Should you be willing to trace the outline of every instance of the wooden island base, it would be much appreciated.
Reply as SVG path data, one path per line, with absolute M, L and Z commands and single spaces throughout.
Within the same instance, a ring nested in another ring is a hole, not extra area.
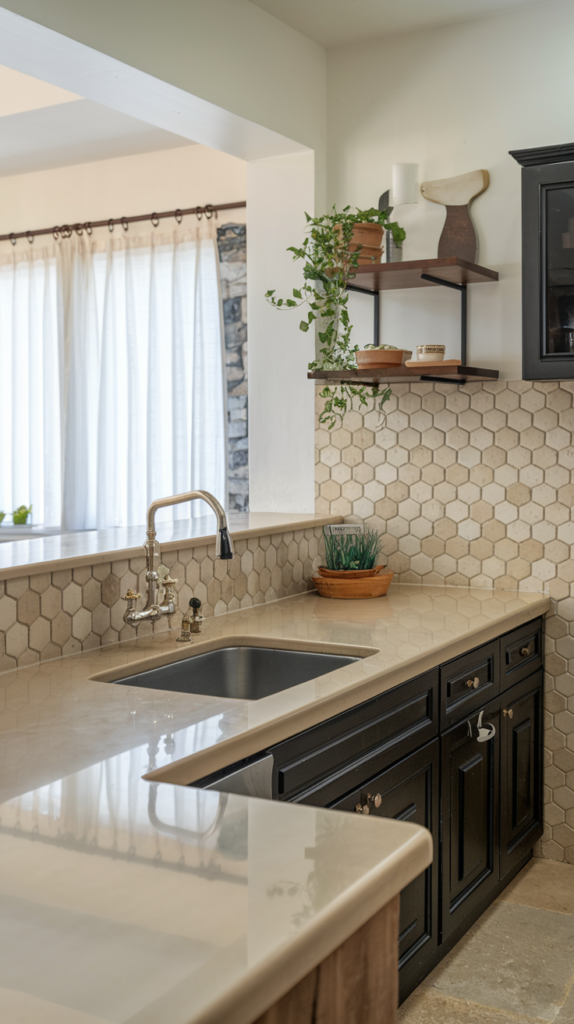
M 364 925 L 254 1022 L 254 1024 L 395 1024 L 398 1004 L 398 933 L 400 896 L 397 895 Z

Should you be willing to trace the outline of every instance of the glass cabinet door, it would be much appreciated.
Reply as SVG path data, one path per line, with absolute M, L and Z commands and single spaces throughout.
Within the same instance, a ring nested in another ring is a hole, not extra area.
M 523 378 L 527 380 L 549 380 L 574 379 L 574 143 L 510 152 L 522 168 L 522 304 Z
M 544 283 L 542 319 L 542 358 L 561 356 L 574 362 L 574 182 L 557 185 L 543 185 L 541 199 L 542 211 L 542 239 L 543 277 Z

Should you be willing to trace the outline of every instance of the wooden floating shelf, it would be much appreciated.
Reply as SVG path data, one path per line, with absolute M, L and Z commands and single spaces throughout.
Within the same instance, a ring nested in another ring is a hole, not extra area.
M 418 367 L 407 367 L 403 365 L 389 367 L 369 372 L 357 370 L 322 371 L 308 372 L 308 378 L 335 384 L 345 383 L 357 386 L 366 385 L 375 387 L 381 384 L 424 382 L 441 382 L 457 384 L 496 380 L 499 376 L 499 371 L 489 369 L 459 365 L 455 366 L 445 366 L 443 371 L 434 367 L 426 373 L 422 373 Z
M 350 288 L 373 292 L 424 287 L 438 287 L 435 283 L 422 279 L 421 274 L 430 274 L 449 284 L 464 285 L 496 282 L 499 276 L 497 272 L 466 261 L 458 257 L 446 257 L 403 262 L 359 266 L 354 277 L 349 282 Z

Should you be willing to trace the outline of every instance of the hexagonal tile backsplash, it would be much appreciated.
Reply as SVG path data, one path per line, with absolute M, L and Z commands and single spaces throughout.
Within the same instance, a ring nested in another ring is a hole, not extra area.
M 138 557 L 0 582 L 0 672 L 127 639 L 153 631 L 181 627 L 181 611 L 174 615 L 171 624 L 163 618 L 155 627 L 145 622 L 135 630 L 122 622 L 126 606 L 121 597 L 130 587 L 145 594 L 145 559 Z M 215 546 L 191 547 L 174 552 L 162 552 L 162 561 L 178 581 L 178 605 L 183 610 L 193 595 L 203 602 L 202 614 L 208 616 L 274 600 L 306 590 L 319 561 L 320 527 L 235 541 L 235 557 L 230 561 L 215 560 Z
M 552 383 L 512 381 L 457 386 L 446 384 L 394 385 L 384 421 L 377 412 L 347 414 L 341 427 L 330 432 L 316 425 L 316 511 L 364 520 L 384 533 L 384 553 L 398 580 L 408 583 L 465 585 L 550 592 L 553 610 L 546 623 L 546 823 L 541 852 L 550 857 L 574 863 L 574 446 L 574 382 Z

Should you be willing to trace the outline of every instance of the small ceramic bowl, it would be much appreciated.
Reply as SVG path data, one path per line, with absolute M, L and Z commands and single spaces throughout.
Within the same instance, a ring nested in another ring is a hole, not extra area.
M 445 352 L 445 345 L 428 345 L 419 345 L 416 349 L 417 356 L 416 357 L 418 361 L 423 361 L 436 362 L 444 360 Z

